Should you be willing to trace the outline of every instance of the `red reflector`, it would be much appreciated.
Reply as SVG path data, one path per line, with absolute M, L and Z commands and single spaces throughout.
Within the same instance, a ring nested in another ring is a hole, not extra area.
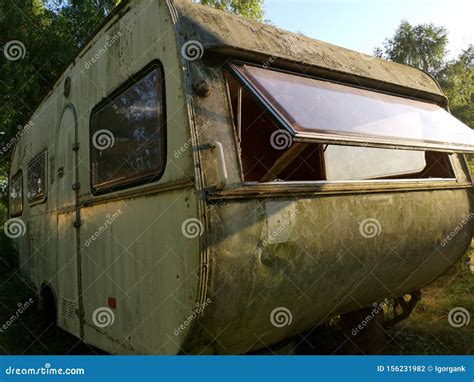
M 108 300 L 108 306 L 113 309 L 116 309 L 116 299 L 111 297 L 109 297 Z

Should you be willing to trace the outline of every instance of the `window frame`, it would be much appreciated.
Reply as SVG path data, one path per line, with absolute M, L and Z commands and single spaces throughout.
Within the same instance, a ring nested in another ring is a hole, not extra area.
M 93 196 L 106 194 L 134 187 L 159 181 L 163 176 L 167 166 L 167 116 L 166 93 L 166 83 L 164 66 L 160 60 L 154 60 L 132 75 L 124 82 L 119 85 L 116 89 L 111 92 L 92 108 L 89 118 L 89 174 L 90 188 Z M 158 70 L 161 77 L 161 89 L 163 112 L 162 121 L 162 131 L 161 133 L 163 141 L 162 166 L 159 171 L 152 174 L 138 177 L 131 177 L 125 178 L 120 181 L 112 181 L 98 187 L 93 182 L 92 157 L 94 148 L 92 140 L 94 132 L 92 130 L 92 119 L 95 113 L 101 110 L 112 102 L 117 97 L 134 86 L 153 70 Z
M 44 186 L 45 188 L 43 194 L 40 198 L 36 198 L 32 199 L 28 196 L 27 197 L 29 206 L 32 206 L 43 203 L 47 200 L 48 188 L 48 151 L 49 150 L 45 149 L 42 151 L 31 160 L 27 163 L 26 182 L 26 194 L 29 195 L 28 182 L 30 169 L 31 165 L 44 155 L 45 166 L 44 167 Z
M 15 217 L 20 216 L 23 214 L 24 204 L 24 184 L 23 171 L 24 170 L 20 169 L 12 176 L 11 176 L 8 195 L 9 195 L 9 212 L 11 217 Z M 21 182 L 21 207 L 19 212 L 13 213 L 12 210 L 11 195 L 10 197 L 11 186 L 13 182 L 13 179 L 17 177 L 18 176 L 20 176 Z
M 386 188 L 385 185 L 391 185 L 390 188 L 403 189 L 464 188 L 472 186 L 472 180 L 469 171 L 460 174 L 461 169 L 454 165 L 452 155 L 458 155 L 461 161 L 466 161 L 465 152 L 440 151 L 446 154 L 454 177 L 446 178 L 380 179 L 373 179 L 334 181 L 322 180 L 267 182 L 245 181 L 242 160 L 240 153 L 240 143 L 237 136 L 237 128 L 233 114 L 229 82 L 225 74 L 225 70 L 233 76 L 243 89 L 247 90 L 253 99 L 271 118 L 277 126 L 293 135 L 293 131 L 284 117 L 279 115 L 259 92 L 250 85 L 233 66 L 238 65 L 250 65 L 263 68 L 262 65 L 246 61 L 229 59 L 223 67 L 222 74 L 225 85 L 227 106 L 233 128 L 236 147 L 238 153 L 239 169 L 241 180 L 241 186 L 248 193 L 252 193 L 248 187 L 266 189 L 270 186 L 273 190 L 282 189 L 287 189 L 291 192 L 299 192 L 312 186 L 318 189 L 325 186 L 332 188 L 327 190 L 329 193 L 356 190 Z M 329 79 L 314 76 L 274 67 L 268 70 L 275 70 L 286 73 L 329 82 L 408 99 L 413 99 L 442 106 L 432 101 L 414 97 L 408 97 L 395 93 L 381 91 L 374 89 L 341 82 L 336 82 Z M 365 142 L 357 147 L 367 147 L 409 151 L 438 151 L 428 148 L 410 147 L 406 146 L 373 144 Z M 348 146 L 355 146 L 353 141 L 342 141 L 335 142 L 325 139 L 319 140 L 312 137 L 307 139 L 294 139 L 295 142 L 315 143 Z M 233 191 L 222 191 L 221 194 L 233 194 Z M 460 180 L 461 175 L 468 179 L 465 181 Z

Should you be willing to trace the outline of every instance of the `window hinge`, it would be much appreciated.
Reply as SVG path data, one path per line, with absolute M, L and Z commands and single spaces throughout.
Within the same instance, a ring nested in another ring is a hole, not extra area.
M 72 185 L 72 189 L 75 190 L 79 190 L 80 188 L 80 183 L 75 183 Z

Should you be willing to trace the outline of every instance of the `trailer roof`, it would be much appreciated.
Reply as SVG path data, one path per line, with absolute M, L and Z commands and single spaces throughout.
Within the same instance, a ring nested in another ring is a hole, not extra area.
M 226 52 L 254 53 L 272 58 L 272 62 L 277 59 L 282 59 L 295 62 L 308 68 L 314 67 L 337 73 L 363 78 L 378 82 L 416 90 L 410 93 L 431 93 L 437 101 L 445 100 L 444 94 L 435 80 L 429 75 L 421 70 L 364 54 L 301 35 L 285 31 L 272 26 L 248 20 L 238 16 L 195 3 L 189 0 L 169 0 L 177 9 L 179 23 L 187 40 L 198 40 L 208 52 L 210 50 Z

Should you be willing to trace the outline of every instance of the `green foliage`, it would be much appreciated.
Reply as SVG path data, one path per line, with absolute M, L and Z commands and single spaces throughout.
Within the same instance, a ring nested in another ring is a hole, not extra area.
M 474 47 L 471 45 L 460 54 L 458 58 L 451 60 L 446 59 L 447 52 L 446 48 L 448 41 L 446 28 L 430 24 L 423 24 L 412 26 L 406 21 L 402 21 L 393 37 L 385 40 L 383 48 L 377 48 L 373 51 L 376 56 L 418 68 L 432 75 L 439 83 L 449 100 L 451 112 L 470 127 L 474 127 Z
M 238 14 L 249 19 L 257 21 L 263 21 L 263 0 L 193 0 L 196 2 L 206 5 L 235 14 Z
M 383 49 L 379 48 L 375 49 L 375 54 L 381 57 L 397 62 L 415 67 L 433 75 L 439 71 L 443 65 L 448 40 L 447 36 L 447 32 L 445 28 L 436 26 L 432 24 L 422 24 L 414 26 L 403 20 L 395 33 L 393 37 L 385 40 Z

